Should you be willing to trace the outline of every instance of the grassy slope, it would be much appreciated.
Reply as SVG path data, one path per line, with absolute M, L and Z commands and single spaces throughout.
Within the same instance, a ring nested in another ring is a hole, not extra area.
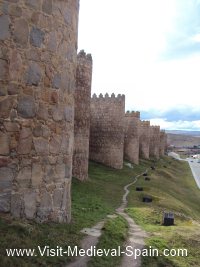
M 37 248 L 38 245 L 42 246 L 49 245 L 52 249 L 59 245 L 65 249 L 69 244 L 70 246 L 78 245 L 83 235 L 79 232 L 82 228 L 92 226 L 103 218 L 105 218 L 107 214 L 112 214 L 119 205 L 120 205 L 123 192 L 123 186 L 132 180 L 130 178 L 145 168 L 142 165 L 133 170 L 127 167 L 119 171 L 97 164 L 91 162 L 89 170 L 89 180 L 83 183 L 73 178 L 72 193 L 72 222 L 70 225 L 53 223 L 45 224 L 38 224 L 29 221 L 11 220 L 9 216 L 1 216 L 0 221 L 0 246 L 1 252 L 0 257 L 0 267 L 16 267 L 39 266 L 51 266 L 53 267 L 62 266 L 64 262 L 72 260 L 70 258 L 64 257 L 17 257 L 5 257 L 5 248 Z M 119 224 L 119 228 L 123 228 L 125 232 L 126 225 L 121 221 Z M 114 232 L 106 231 L 107 227 L 109 230 L 109 223 L 105 228 L 105 232 L 109 232 L 112 236 Z M 122 241 L 119 236 L 116 236 L 116 240 L 118 238 Z
M 164 248 L 184 248 L 188 249 L 189 257 L 143 257 L 143 266 L 149 266 L 153 267 L 160 266 L 178 266 L 182 267 L 193 266 L 195 267 L 200 266 L 200 259 L 199 255 L 200 249 L 200 233 L 199 229 L 200 215 L 200 192 L 195 183 L 187 163 L 174 160 L 167 158 L 165 158 L 156 163 L 156 170 L 150 172 L 151 181 L 147 182 L 141 177 L 135 186 L 139 185 L 144 186 L 145 192 L 135 192 L 134 187 L 133 187 L 129 196 L 129 207 L 127 211 L 134 219 L 139 224 L 147 231 L 151 234 L 147 241 L 147 245 L 157 248 L 161 250 Z M 175 226 L 167 227 L 161 226 L 162 216 L 164 210 L 175 212 Z M 153 196 L 153 202 L 148 204 L 141 202 L 142 195 L 149 195 Z
M 151 181 L 144 181 L 144 177 L 139 178 L 137 185 L 143 185 L 145 188 L 145 192 L 135 192 L 133 185 L 129 198 L 129 205 L 128 212 L 135 220 L 139 224 L 148 231 L 151 235 L 147 240 L 147 244 L 161 249 L 164 247 L 180 247 L 189 248 L 190 255 L 187 259 L 183 258 L 143 258 L 143 266 L 153 267 L 160 266 L 178 266 L 182 267 L 191 266 L 200 267 L 198 258 L 200 235 L 198 225 L 195 225 L 189 217 L 196 221 L 200 220 L 199 191 L 196 186 L 187 163 L 172 160 L 166 158 L 156 163 L 157 166 L 155 171 L 151 171 Z M 72 189 L 72 224 L 68 225 L 64 224 L 38 224 L 26 221 L 12 220 L 8 216 L 0 218 L 0 243 L 1 255 L 5 255 L 5 247 L 9 248 L 34 247 L 48 245 L 52 248 L 58 246 L 65 248 L 69 245 L 73 246 L 79 244 L 80 239 L 84 236 L 79 232 L 82 228 L 91 226 L 102 219 L 108 214 L 114 213 L 116 207 L 120 205 L 123 192 L 123 186 L 131 181 L 133 177 L 153 164 L 149 161 L 141 161 L 141 164 L 133 169 L 126 167 L 122 170 L 118 171 L 103 166 L 99 164 L 90 163 L 89 176 L 89 181 L 82 183 L 74 178 Z M 98 246 L 99 248 L 112 247 L 123 244 L 127 230 L 127 225 L 121 217 L 117 217 L 116 219 L 108 220 Z M 53 266 L 51 267 L 63 266 L 64 262 L 72 260 L 70 258 L 56 257 L 10 258 L 3 256 L 0 260 L 0 266 L 5 267 Z M 176 216 L 176 226 L 170 227 L 164 227 L 160 225 L 163 209 L 172 210 L 183 216 Z M 120 258 L 96 258 L 92 258 L 91 265 L 93 267 L 108 266 L 113 267 L 118 265 Z M 145 204 L 141 202 L 142 195 L 147 193 L 154 197 L 152 204 Z

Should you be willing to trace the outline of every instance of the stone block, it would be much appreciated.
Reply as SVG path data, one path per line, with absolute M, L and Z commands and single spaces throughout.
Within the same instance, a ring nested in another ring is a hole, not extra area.
M 56 208 L 60 209 L 62 204 L 63 193 L 63 189 L 58 189 L 54 190 L 53 198 L 53 202 L 54 208 Z
M 4 80 L 3 81 L 7 79 L 8 77 L 8 64 L 7 60 L 1 59 L 0 60 L 0 80 Z
M 36 193 L 34 192 L 26 192 L 24 195 L 24 206 L 25 210 L 24 210 L 26 218 L 29 219 L 33 219 L 35 217 L 36 209 Z
M 10 150 L 9 147 L 9 139 L 8 134 L 1 132 L 0 133 L 0 155 L 9 155 Z
M 40 102 L 39 107 L 37 114 L 38 119 L 47 120 L 48 118 L 48 110 L 45 104 L 41 103 Z
M 6 157 L 0 157 L 0 168 L 5 167 L 7 167 L 10 162 L 11 162 L 10 158 Z
M 19 94 L 20 90 L 20 88 L 18 84 L 13 83 L 9 83 L 8 88 L 8 94 L 11 95 L 15 95 Z
M 37 214 L 39 221 L 44 222 L 44 221 L 48 221 L 50 218 L 51 213 L 53 208 L 51 195 L 48 192 L 44 191 L 43 193 L 42 191 L 40 206 L 39 206 Z
M 42 125 L 35 125 L 37 126 L 33 129 L 33 133 L 34 137 L 40 137 L 44 134 L 43 133 Z
M 17 5 L 10 5 L 8 9 L 8 11 L 9 15 L 17 17 L 21 17 L 22 13 L 22 9 Z
M 64 110 L 64 117 L 67 122 L 72 122 L 74 118 L 74 109 L 71 107 L 65 107 Z
M 19 128 L 20 130 L 19 125 L 19 124 L 14 122 L 8 121 L 6 122 L 4 122 L 4 126 L 6 130 L 6 131 L 11 132 L 19 132 Z
M 6 96 L 7 94 L 7 89 L 5 85 L 0 83 L 0 96 Z
M 38 86 L 40 82 L 41 78 L 42 75 L 40 66 L 37 63 L 33 62 L 31 63 L 30 63 L 27 71 L 25 75 L 25 80 L 28 85 L 31 85 Z
M 34 27 L 33 27 L 30 33 L 30 42 L 33 46 L 37 47 L 41 47 L 42 44 L 44 40 L 45 34 L 43 31 L 38 28 Z
M 9 16 L 7 15 L 1 15 L 0 18 L 0 26 L 1 24 L 0 31 L 0 40 L 5 40 L 9 38 L 10 36 L 10 31 L 9 27 L 10 23 Z
M 12 97 L 8 96 L 8 97 L 4 99 L 1 101 L 0 102 L 0 110 L 1 118 L 8 118 L 13 105 L 13 101 Z
M 55 180 L 56 176 L 56 174 L 53 166 L 47 164 L 45 167 L 45 174 L 44 179 L 46 183 L 51 183 Z
M 5 190 L 10 190 L 12 189 L 13 173 L 12 169 L 11 169 L 7 167 L 1 167 L 0 170 L 0 192 L 4 191 Z
M 65 135 L 62 136 L 61 148 L 61 152 L 65 154 L 69 154 L 69 137 Z
M 56 135 L 54 134 L 51 139 L 49 145 L 49 149 L 50 153 L 55 154 L 59 154 L 61 147 L 61 140 L 62 142 L 61 138 L 63 138 L 59 135 Z
M 30 152 L 31 151 L 33 138 L 31 129 L 29 128 L 25 128 L 25 127 L 20 131 L 19 142 L 17 152 L 20 154 L 29 154 Z
M 18 113 L 21 117 L 26 118 L 32 118 L 36 115 L 36 111 L 35 100 L 32 96 L 25 95 L 27 96 L 23 96 L 19 98 L 19 100 L 17 108 Z
M 16 19 L 14 25 L 14 30 L 13 34 L 14 40 L 19 46 L 23 47 L 23 48 L 27 46 L 28 42 L 29 34 L 29 27 L 27 21 L 24 19 Z
M 43 0 L 43 3 L 42 8 L 43 12 L 44 12 L 50 15 L 52 14 L 52 0 Z
M 47 155 L 49 152 L 49 147 L 48 140 L 45 139 L 41 137 L 37 138 L 34 138 L 33 140 L 35 149 L 38 154 L 43 155 Z
M 61 121 L 63 118 L 63 109 L 61 107 L 57 106 L 58 107 L 54 107 L 52 111 L 52 114 L 54 121 Z
M 47 48 L 52 52 L 56 52 L 57 48 L 57 42 L 54 40 L 57 40 L 57 37 L 56 32 L 52 32 L 50 33 L 49 34 L 48 39 L 48 43 Z
M 20 218 L 21 217 L 22 203 L 21 195 L 18 193 L 15 193 L 11 194 L 11 212 L 12 216 L 16 218 Z
M 59 89 L 61 85 L 61 75 L 58 73 L 54 75 L 52 83 L 52 87 L 58 89 Z
M 56 174 L 56 178 L 60 181 L 64 181 L 64 180 L 66 176 L 66 168 L 65 170 L 66 165 L 64 164 L 56 164 L 55 170 L 57 175 Z
M 41 0 L 25 0 L 25 4 L 30 7 L 36 10 L 39 10 L 41 7 Z
M 23 66 L 22 59 L 20 55 L 17 51 L 18 50 L 13 50 L 11 54 L 9 67 L 9 71 L 10 79 L 14 81 L 18 81 L 21 75 L 20 74 L 23 68 Z
M 10 210 L 11 193 L 12 192 L 6 192 L 4 193 L 0 193 L 0 212 L 9 212 Z
M 38 163 L 33 163 L 32 166 L 32 185 L 33 187 L 37 187 L 41 185 L 44 174 L 43 172 L 42 165 Z
M 30 186 L 31 182 L 31 167 L 29 166 L 27 167 L 25 167 L 20 170 L 16 178 L 16 180 L 19 186 L 23 188 L 28 188 Z

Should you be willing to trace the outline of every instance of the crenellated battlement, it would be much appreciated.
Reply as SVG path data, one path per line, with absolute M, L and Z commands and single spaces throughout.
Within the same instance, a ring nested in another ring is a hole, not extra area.
M 82 59 L 90 61 L 92 61 L 92 55 L 91 54 L 87 54 L 84 50 L 80 50 L 77 56 L 78 61 L 79 60 Z
M 112 93 L 110 97 L 108 93 L 106 93 L 103 97 L 103 95 L 101 92 L 98 97 L 95 93 L 92 95 L 92 101 L 111 101 L 109 102 L 124 101 L 125 103 L 125 96 L 124 94 L 120 95 L 122 94 L 118 94 L 116 97 L 114 93 Z
M 166 134 L 165 130 L 160 130 L 161 135 L 162 134 Z
M 140 121 L 140 126 L 143 127 L 150 127 L 150 121 L 148 121 L 142 120 L 144 121 Z
M 159 132 L 160 134 L 160 126 L 156 125 L 151 125 L 150 128 L 153 132 L 157 132 L 158 133 Z
M 130 111 L 132 112 L 128 111 L 125 113 L 125 117 L 131 117 L 140 118 L 140 112 L 138 111 Z

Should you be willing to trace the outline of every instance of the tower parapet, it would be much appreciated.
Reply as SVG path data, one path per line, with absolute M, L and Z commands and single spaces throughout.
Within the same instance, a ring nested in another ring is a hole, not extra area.
M 110 97 L 108 93 L 106 93 L 103 97 L 103 95 L 101 92 L 98 97 L 95 93 L 92 96 L 92 101 L 96 101 L 97 102 L 101 101 L 113 103 L 117 103 L 120 102 L 125 103 L 125 96 L 123 93 L 122 95 L 120 94 L 119 93 L 116 97 L 114 93 L 110 94 L 112 95 Z
M 91 99 L 91 116 L 90 139 L 90 159 L 104 164 L 117 169 L 121 169 L 123 166 L 123 159 L 124 137 L 124 124 L 125 102 L 125 96 L 121 95 L 115 96 L 113 93 L 110 97 L 107 93 L 104 97 L 101 93 L 98 98 L 95 93 Z
M 125 113 L 125 117 L 131 117 L 140 118 L 140 112 L 138 111 L 130 111 L 132 112 L 128 111 Z
M 75 95 L 74 99 L 75 105 L 74 128 L 74 143 L 73 166 L 73 176 L 81 180 L 86 180 L 88 177 L 88 171 L 89 149 L 89 145 L 90 123 L 90 106 L 91 94 L 92 72 L 92 67 L 93 63 L 91 54 L 86 54 L 84 50 L 81 50 L 78 54 L 77 58 L 76 81 Z

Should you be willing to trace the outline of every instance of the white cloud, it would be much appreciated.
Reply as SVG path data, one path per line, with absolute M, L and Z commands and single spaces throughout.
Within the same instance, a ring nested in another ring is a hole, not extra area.
M 199 97 L 200 81 L 199 77 L 200 61 L 200 55 L 194 54 L 190 54 L 186 57 L 179 59 L 159 61 L 160 56 L 165 49 L 168 49 L 168 38 L 170 32 L 175 38 L 177 32 L 184 38 L 185 31 L 181 32 L 183 25 L 177 23 L 186 21 L 185 29 L 191 29 L 194 21 L 192 16 L 194 0 L 187 1 L 173 0 L 127 0 L 123 2 L 122 0 L 83 0 L 80 6 L 79 41 L 79 49 L 84 49 L 93 56 L 93 70 L 92 93 L 124 93 L 126 96 L 126 109 L 133 110 L 147 110 L 151 109 L 164 110 L 187 106 L 198 109 L 199 105 Z M 191 33 L 195 41 L 199 41 L 199 33 Z
M 192 121 L 181 121 L 183 120 L 175 121 L 167 121 L 166 119 L 154 118 L 150 120 L 152 126 L 153 125 L 161 125 L 159 126 L 163 129 L 170 130 L 191 130 L 200 131 L 200 120 Z

